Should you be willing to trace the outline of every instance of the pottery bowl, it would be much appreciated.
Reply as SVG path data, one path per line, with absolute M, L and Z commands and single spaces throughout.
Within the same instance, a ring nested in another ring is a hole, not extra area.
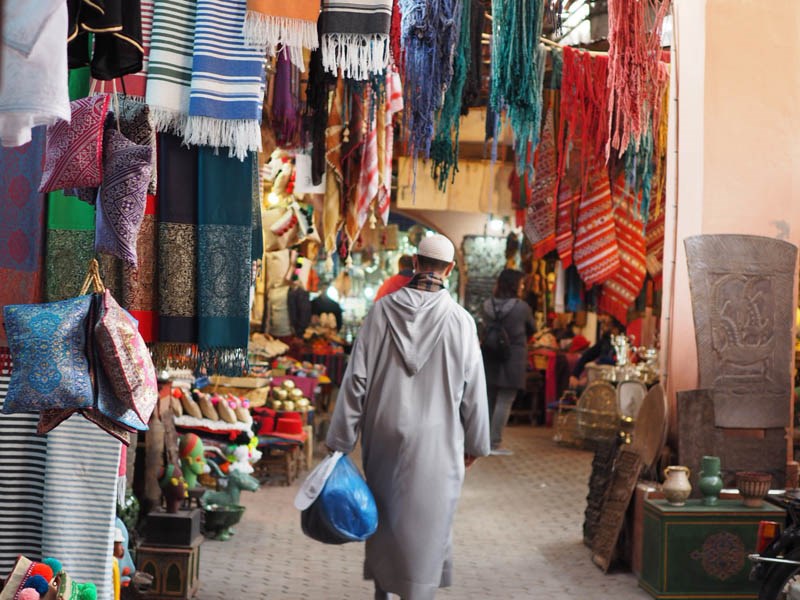
M 736 472 L 736 485 L 743 499 L 743 505 L 757 508 L 762 506 L 764 498 L 769 491 L 772 480 L 771 474 L 762 472 L 746 471 Z
M 216 534 L 238 523 L 240 520 L 245 510 L 245 506 L 233 505 L 223 505 L 209 504 L 204 509 L 204 526 L 206 531 L 213 534 Z

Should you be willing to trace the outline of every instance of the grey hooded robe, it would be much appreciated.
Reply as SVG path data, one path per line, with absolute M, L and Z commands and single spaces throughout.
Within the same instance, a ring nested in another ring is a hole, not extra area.
M 438 587 L 450 586 L 452 524 L 465 473 L 464 453 L 482 457 L 490 453 L 489 424 L 484 371 L 474 319 L 444 291 L 430 292 L 404 288 L 380 300 L 369 313 L 360 329 L 338 396 L 327 439 L 330 449 L 351 452 L 360 431 L 364 473 L 378 505 L 379 523 L 376 533 L 366 541 L 365 575 L 376 580 L 382 590 L 399 595 L 406 600 L 432 600 Z

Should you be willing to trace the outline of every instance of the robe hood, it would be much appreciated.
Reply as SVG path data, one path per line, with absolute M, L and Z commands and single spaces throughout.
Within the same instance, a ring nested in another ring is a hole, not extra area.
M 403 288 L 381 300 L 379 304 L 385 315 L 392 339 L 402 357 L 409 374 L 416 374 L 427 361 L 441 339 L 448 320 L 453 313 L 450 304 L 452 300 L 446 290 L 431 292 Z

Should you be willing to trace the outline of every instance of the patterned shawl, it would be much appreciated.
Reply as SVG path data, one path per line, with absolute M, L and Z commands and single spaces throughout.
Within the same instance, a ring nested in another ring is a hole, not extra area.
M 141 4 L 141 46 L 143 54 L 141 71 L 123 76 L 120 80 L 115 79 L 104 81 L 98 80 L 92 81 L 92 88 L 101 93 L 123 93 L 129 97 L 144 101 L 146 93 L 147 74 L 148 70 L 154 7 L 155 0 L 140 0 Z
M 555 141 L 552 112 L 548 111 L 546 116 L 542 140 L 536 152 L 535 165 L 535 179 L 530 192 L 530 203 L 525 213 L 525 219 L 524 232 L 533 246 L 533 258 L 538 259 L 543 257 L 548 253 L 556 248 L 556 211 L 557 161 L 555 151 Z M 523 184 L 527 183 L 527 178 L 523 176 Z
M 317 25 L 320 9 L 320 0 L 293 0 L 289 3 L 285 0 L 247 0 L 247 12 L 243 31 L 246 43 L 274 56 L 276 47 L 280 46 L 287 49 L 292 62 L 299 70 L 304 71 L 303 48 L 313 50 L 319 47 Z
M 385 97 L 385 106 L 383 111 L 378 111 L 377 120 L 377 137 L 379 168 L 379 185 L 377 201 L 377 209 L 384 226 L 388 225 L 391 196 L 392 165 L 394 142 L 394 115 L 403 110 L 403 94 L 401 78 L 397 69 L 393 68 L 387 75 Z
M 192 62 L 197 0 L 158 0 L 154 7 L 150 52 L 147 75 L 146 100 L 150 108 L 154 126 L 157 132 L 173 132 L 182 136 L 188 116 L 192 71 Z
M 573 264 L 574 222 L 574 215 L 577 209 L 577 201 L 580 197 L 580 194 L 573 191 L 566 181 L 562 179 L 559 189 L 556 207 L 557 207 L 556 224 L 556 248 L 562 264 L 565 269 Z
M 2 307 L 8 304 L 26 304 L 40 301 L 41 297 L 45 196 L 38 189 L 42 174 L 45 143 L 45 132 L 43 126 L 33 129 L 31 142 L 19 148 L 0 148 L 0 186 L 6 193 L 0 205 L 0 346 L 7 344 L 3 324 Z
M 620 259 L 620 268 L 612 277 L 605 281 L 598 299 L 598 309 L 612 315 L 626 325 L 628 310 L 640 293 L 646 275 L 645 258 L 645 242 L 643 232 L 644 224 L 635 215 L 636 198 L 625 185 L 624 179 L 615 182 L 614 189 L 616 205 L 614 209 L 614 223 Z
M 197 203 L 198 149 L 183 146 L 179 137 L 162 133 L 159 137 L 159 149 L 158 248 L 158 318 L 159 344 L 154 354 L 158 368 L 164 367 L 168 361 L 175 365 L 194 367 L 194 352 L 197 341 L 196 299 L 197 231 Z
M 620 269 L 619 247 L 617 241 L 613 213 L 610 184 L 604 167 L 597 170 L 592 178 L 590 190 L 583 195 L 579 207 L 573 252 L 575 264 L 587 288 L 606 281 Z
M 326 131 L 326 191 L 324 200 L 322 221 L 324 238 L 323 240 L 325 252 L 330 255 L 336 250 L 338 233 L 341 219 L 341 199 L 343 180 L 343 176 L 341 160 L 343 124 L 342 116 L 344 96 L 344 81 L 340 78 L 335 89 L 332 93 L 331 107 L 328 116 L 328 125 Z
M 246 369 L 247 349 L 249 337 L 249 296 L 251 280 L 252 206 L 252 170 L 255 164 L 251 156 L 244 162 L 217 152 L 212 148 L 200 148 L 198 164 L 198 253 L 197 270 L 200 364 L 211 373 L 242 375 Z
M 378 192 L 380 167 L 378 158 L 377 121 L 377 110 L 378 99 L 373 94 L 369 85 L 365 94 L 365 101 L 368 105 L 364 115 L 368 121 L 361 157 L 358 185 L 356 197 L 356 212 L 358 231 L 362 229 L 368 218 L 370 207 Z
M 263 52 L 246 45 L 242 32 L 246 9 L 246 0 L 198 0 L 197 7 L 188 120 L 184 134 L 184 141 L 189 144 L 216 147 L 228 147 L 230 155 L 244 161 L 248 152 L 261 150 L 261 132 L 260 125 L 265 86 L 265 60 Z
M 325 69 L 335 75 L 340 71 L 345 78 L 357 80 L 367 80 L 371 75 L 383 73 L 389 65 L 390 53 L 389 35 L 391 26 L 392 8 L 392 0 L 323 0 L 320 19 L 322 56 Z

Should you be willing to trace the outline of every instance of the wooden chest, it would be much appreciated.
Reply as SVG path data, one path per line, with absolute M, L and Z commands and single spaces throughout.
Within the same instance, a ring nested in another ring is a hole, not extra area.
M 759 520 L 784 521 L 784 511 L 766 503 L 758 509 L 744 507 L 739 499 L 719 500 L 718 506 L 704 507 L 700 500 L 688 500 L 683 507 L 670 506 L 665 500 L 646 499 L 644 510 L 642 560 L 639 584 L 655 598 L 730 599 L 758 598 L 758 585 L 748 580 L 752 563 L 746 558 L 755 548 Z

